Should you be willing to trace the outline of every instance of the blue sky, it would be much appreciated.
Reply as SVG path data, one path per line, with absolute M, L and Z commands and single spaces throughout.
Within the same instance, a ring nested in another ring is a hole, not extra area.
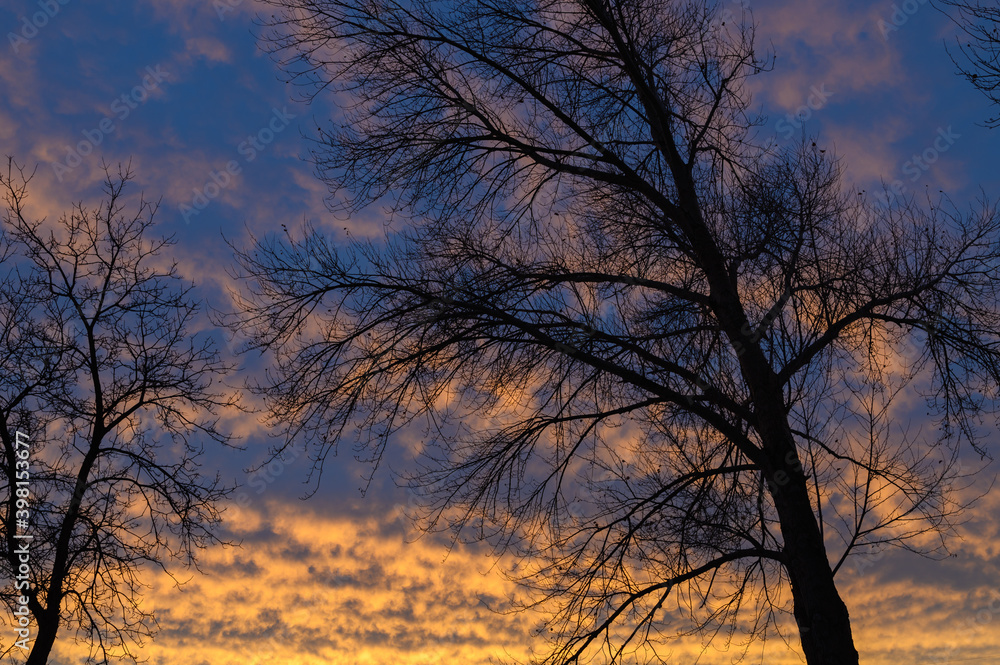
M 243 245 L 248 231 L 261 236 L 310 221 L 338 237 L 379 235 L 383 221 L 376 209 L 346 220 L 327 211 L 326 192 L 307 159 L 315 126 L 337 116 L 336 100 L 322 96 L 307 104 L 257 45 L 254 13 L 268 10 L 252 0 L 29 0 L 0 0 L 0 142 L 4 153 L 37 170 L 31 190 L 30 212 L 53 220 L 77 201 L 94 204 L 100 195 L 103 163 L 131 162 L 137 192 L 161 201 L 157 230 L 177 237 L 174 252 L 182 275 L 198 284 L 202 296 L 220 309 L 228 306 L 226 269 L 232 258 L 225 237 Z M 519 654 L 531 618 L 490 614 L 481 599 L 499 599 L 510 589 L 481 551 L 461 547 L 449 555 L 437 539 L 414 541 L 398 509 L 408 498 L 382 474 L 366 499 L 358 494 L 363 469 L 346 450 L 329 467 L 318 495 L 304 503 L 305 454 L 249 479 L 242 470 L 262 461 L 269 441 L 255 417 L 227 415 L 248 444 L 246 453 L 210 453 L 206 462 L 247 485 L 245 506 L 231 513 L 227 529 L 244 540 L 244 548 L 206 552 L 206 575 L 193 574 L 185 592 L 151 574 L 150 604 L 163 610 L 161 636 L 142 651 L 153 663 L 246 662 L 248 657 L 304 663 L 365 662 L 433 663 L 452 658 L 485 664 L 491 655 Z M 956 27 L 927 1 L 839 2 L 765 0 L 749 3 L 756 21 L 758 46 L 775 52 L 774 69 L 752 83 L 756 103 L 767 116 L 759 136 L 790 144 L 804 134 L 843 159 L 847 176 L 861 192 L 877 193 L 885 182 L 906 197 L 947 194 L 960 209 L 982 193 L 1000 197 L 1000 134 L 981 125 L 995 110 L 957 74 L 944 46 L 955 41 Z M 948 662 L 989 662 L 987 655 L 1000 653 L 1000 603 L 990 593 L 1000 587 L 995 493 L 982 501 L 955 546 L 959 556 L 940 564 L 893 552 L 847 572 L 843 580 L 865 662 L 929 662 L 932 647 Z M 799 662 L 778 643 L 766 662 Z M 203 329 L 232 350 L 241 340 L 229 341 L 206 320 Z M 679 646 L 676 654 L 698 653 L 697 642 Z M 742 3 L 726 1 L 721 8 L 739 14 Z M 729 662 L 709 651 L 702 662 Z

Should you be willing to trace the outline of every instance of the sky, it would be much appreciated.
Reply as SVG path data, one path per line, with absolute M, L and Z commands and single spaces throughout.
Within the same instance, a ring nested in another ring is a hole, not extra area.
M 326 210 L 326 191 L 307 159 L 314 128 L 340 113 L 333 99 L 320 96 L 308 104 L 257 45 L 254 15 L 269 9 L 251 0 L 0 0 L 0 145 L 3 153 L 36 170 L 30 189 L 30 214 L 54 219 L 77 202 L 97 203 L 105 164 L 132 163 L 134 190 L 160 202 L 156 231 L 177 238 L 173 253 L 181 273 L 211 306 L 226 308 L 231 251 L 226 240 L 245 245 L 249 232 L 260 236 L 308 221 L 338 237 L 379 235 L 384 221 L 376 210 L 345 219 Z M 515 588 L 500 573 L 511 561 L 493 558 L 488 550 L 418 535 L 405 517 L 410 498 L 383 471 L 362 497 L 363 468 L 346 450 L 332 462 L 318 487 L 307 483 L 308 456 L 300 451 L 247 475 L 267 459 L 268 433 L 253 415 L 230 413 L 225 423 L 244 438 L 245 451 L 209 451 L 204 463 L 243 485 L 226 517 L 224 535 L 243 544 L 206 550 L 200 571 L 180 571 L 183 586 L 149 570 L 144 605 L 156 611 L 160 632 L 137 651 L 153 665 L 181 663 L 221 665 L 276 662 L 300 665 L 339 663 L 414 665 L 458 661 L 474 665 L 508 657 L 525 657 L 538 617 L 504 611 Z M 750 1 L 759 43 L 776 53 L 774 69 L 752 82 L 756 103 L 768 117 L 759 134 L 787 144 L 807 135 L 842 159 L 848 179 L 861 191 L 880 192 L 884 183 L 904 196 L 949 196 L 961 209 L 980 195 L 1000 196 L 999 133 L 980 124 L 996 111 L 957 74 L 944 46 L 954 44 L 955 26 L 926 0 L 856 2 L 805 0 Z M 838 576 L 864 663 L 985 663 L 1000 660 L 1000 492 L 982 498 L 951 542 L 954 556 L 941 562 L 898 551 L 853 561 Z M 669 663 L 730 663 L 738 651 L 690 639 L 674 644 Z M 802 662 L 778 640 L 750 653 L 770 664 Z M 58 663 L 77 663 L 84 652 L 69 639 L 57 644 Z M 205 320 L 200 325 L 229 352 L 240 346 Z M 722 9 L 738 13 L 741 3 L 725 1 Z M 994 465 L 978 486 L 986 487 Z

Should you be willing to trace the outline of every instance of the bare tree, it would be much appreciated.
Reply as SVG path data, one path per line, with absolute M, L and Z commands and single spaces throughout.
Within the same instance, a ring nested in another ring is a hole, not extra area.
M 0 434 L 4 450 L 0 476 L 4 497 L 0 511 L 3 577 L 21 582 L 4 586 L 3 601 L 12 613 L 28 608 L 36 628 L 21 627 L 21 638 L 7 653 L 29 649 L 27 665 L 45 664 L 62 626 L 91 645 L 91 656 L 102 663 L 115 656 L 136 660 L 132 647 L 155 628 L 155 617 L 141 605 L 142 570 L 147 563 L 168 571 L 169 563 L 195 564 L 197 549 L 219 541 L 212 532 L 220 517 L 218 503 L 230 492 L 217 477 L 201 475 L 198 462 L 205 439 L 225 444 L 231 440 L 216 428 L 216 410 L 234 403 L 230 391 L 217 392 L 212 384 L 229 370 L 209 341 L 195 336 L 188 330 L 200 307 L 163 253 L 171 241 L 148 238 L 156 206 L 142 199 L 130 213 L 123 191 L 131 176 L 127 169 L 107 174 L 104 202 L 95 210 L 80 206 L 53 225 L 28 219 L 25 208 L 29 178 L 11 159 L 0 182 L 6 193 L 5 275 L 0 286 Z
M 813 144 L 782 151 L 758 141 L 744 81 L 769 65 L 754 49 L 752 25 L 719 16 L 698 3 L 597 0 L 358 1 L 272 0 L 283 11 L 264 27 L 264 39 L 296 82 L 338 94 L 345 121 L 320 131 L 314 159 L 333 191 L 332 203 L 353 211 L 378 202 L 388 205 L 391 228 L 384 242 L 338 241 L 308 227 L 302 236 L 252 238 L 253 248 L 239 252 L 237 276 L 246 282 L 236 326 L 276 358 L 269 380 L 256 384 L 288 441 L 313 443 L 317 467 L 345 439 L 376 466 L 401 428 L 426 423 L 423 457 L 405 478 L 426 500 L 425 528 L 449 528 L 525 556 L 518 579 L 537 593 L 552 641 L 545 663 L 619 662 L 636 649 L 652 653 L 677 630 L 674 609 L 688 613 L 696 631 L 772 635 L 790 606 L 810 665 L 858 663 L 849 615 L 834 580 L 849 553 L 895 544 L 933 554 L 961 506 L 951 491 L 962 474 L 954 456 L 961 444 L 981 447 L 975 424 L 992 404 L 1000 378 L 997 300 L 1000 219 L 986 203 L 964 213 L 947 204 L 882 208 L 842 186 L 840 167 Z M 940 427 L 903 429 L 897 394 L 921 388 Z
M 965 2 L 958 0 L 941 0 L 941 4 L 956 10 L 952 17 L 961 28 L 961 32 L 956 38 L 959 57 L 952 53 L 952 59 L 958 67 L 961 75 L 980 91 L 994 104 L 1000 105 L 1000 8 L 995 3 Z M 986 126 L 993 128 L 1000 127 L 1000 114 L 987 119 Z

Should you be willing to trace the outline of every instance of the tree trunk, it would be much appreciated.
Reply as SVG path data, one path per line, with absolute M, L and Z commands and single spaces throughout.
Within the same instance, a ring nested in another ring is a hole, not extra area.
M 835 585 L 833 575 L 803 479 L 772 491 L 779 517 L 792 593 L 794 614 L 798 624 L 803 652 L 809 665 L 856 665 L 859 661 L 859 655 L 854 645 L 848 610 Z
M 55 641 L 59 626 L 59 620 L 58 613 L 51 619 L 47 613 L 42 618 L 36 617 L 38 624 L 31 650 L 27 659 L 24 665 L 46 665 Z
M 858 665 L 859 655 L 854 645 L 848 609 L 837 590 L 822 536 L 808 493 L 807 480 L 796 452 L 794 441 L 784 413 L 760 416 L 765 452 L 769 461 L 766 477 L 779 519 L 793 600 L 793 610 L 799 629 L 802 648 L 808 665 Z
M 807 480 L 797 453 L 795 439 L 788 422 L 782 387 L 769 362 L 750 333 L 754 328 L 748 323 L 736 292 L 716 274 L 712 290 L 729 296 L 720 300 L 719 314 L 739 355 L 743 377 L 750 390 L 756 416 L 756 429 L 761 438 L 761 466 L 777 512 L 784 545 L 785 567 L 789 575 L 793 601 L 793 612 L 799 627 L 801 645 L 808 665 L 857 665 L 860 657 L 854 645 L 848 610 L 837 590 L 822 535 L 808 492 Z

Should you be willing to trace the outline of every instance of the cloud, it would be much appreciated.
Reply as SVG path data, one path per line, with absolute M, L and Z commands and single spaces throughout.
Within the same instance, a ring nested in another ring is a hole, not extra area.
M 225 42 L 220 39 L 204 35 L 185 38 L 185 47 L 186 61 L 191 62 L 200 58 L 209 62 L 232 63 L 233 55 L 231 49 Z
M 407 543 L 401 535 L 387 539 L 374 516 L 356 520 L 332 516 L 319 505 L 268 503 L 260 513 L 243 512 L 239 523 L 230 526 L 245 539 L 243 549 L 211 549 L 202 558 L 203 573 L 178 590 L 165 576 L 157 576 L 145 601 L 156 611 L 161 628 L 154 643 L 142 652 L 154 663 L 194 662 L 206 657 L 215 665 L 278 662 L 307 664 L 333 662 L 414 664 L 452 662 L 484 663 L 505 649 L 517 654 L 529 640 L 522 617 L 492 613 L 482 601 L 505 597 L 508 583 L 489 571 L 488 561 L 476 549 L 459 546 L 450 551 L 426 541 Z

